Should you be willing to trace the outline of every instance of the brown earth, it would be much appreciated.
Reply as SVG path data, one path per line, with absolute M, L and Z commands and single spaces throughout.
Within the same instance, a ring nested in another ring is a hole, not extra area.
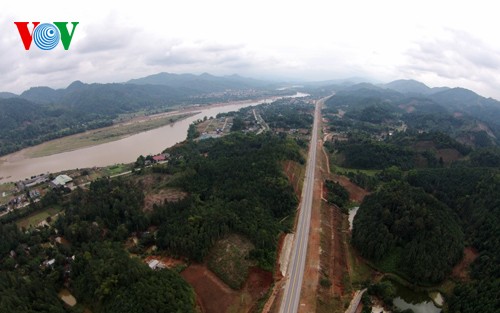
M 317 304 L 317 312 L 343 312 L 345 308 L 343 304 L 348 303 L 352 295 L 350 293 L 350 271 L 348 259 L 348 225 L 347 216 L 341 213 L 341 209 L 334 205 L 331 205 L 323 201 L 321 211 L 321 225 L 322 235 L 321 240 L 320 273 L 322 280 L 327 280 L 331 283 L 330 287 L 318 285 Z M 322 170 L 322 182 L 326 179 L 330 179 L 342 185 L 349 193 L 351 201 L 361 203 L 369 192 L 353 183 L 346 176 L 332 174 L 327 170 Z M 321 154 L 323 160 L 321 164 L 322 168 L 328 168 L 329 161 L 327 152 Z M 344 285 L 348 282 L 349 286 Z
M 413 146 L 417 151 L 422 152 L 428 150 L 433 150 L 435 149 L 435 145 L 433 141 L 425 140 L 427 141 L 420 141 L 416 142 Z
M 460 280 L 467 281 L 470 279 L 469 274 L 469 267 L 472 262 L 477 258 L 479 254 L 474 248 L 470 247 L 466 247 L 464 250 L 464 256 L 462 260 L 453 268 L 451 277 L 455 278 Z
M 252 306 L 248 312 L 252 312 L 256 311 L 256 305 L 258 300 L 265 296 L 274 281 L 272 272 L 265 271 L 257 267 L 253 267 L 249 269 L 249 276 L 243 288 L 243 290 L 249 293 L 252 299 Z
M 441 156 L 445 164 L 448 164 L 452 162 L 460 159 L 463 157 L 461 153 L 455 149 L 438 149 L 437 154 L 436 153 L 438 160 Z
M 169 202 L 173 202 L 178 201 L 182 199 L 187 196 L 187 193 L 177 189 L 171 188 L 162 189 L 157 193 L 152 193 L 146 194 L 144 201 L 144 206 L 143 210 L 146 212 L 153 211 L 153 207 L 156 203 L 156 205 L 162 205 L 165 201 Z
M 347 264 L 345 234 L 343 230 L 345 216 L 341 212 L 340 208 L 334 205 L 329 205 L 324 203 L 322 227 L 324 234 L 325 242 L 322 246 L 321 267 L 325 277 L 331 281 L 332 285 L 329 289 L 329 295 L 331 296 L 335 295 L 340 296 L 344 295 L 345 288 L 343 280 L 344 276 L 348 274 Z
M 201 307 L 202 312 L 207 313 L 221 313 L 226 312 L 233 302 L 238 298 L 236 292 L 231 289 L 226 285 L 208 269 L 205 265 L 199 264 L 192 264 L 183 271 L 181 275 L 194 289 Z
M 286 161 L 285 161 L 283 166 L 284 172 L 293 188 L 298 198 L 300 199 L 301 194 L 302 190 L 303 179 L 305 174 L 305 165 L 302 165 L 294 161 L 288 161 L 290 160 Z
M 148 263 L 152 260 L 158 260 L 162 262 L 167 268 L 172 268 L 176 266 L 185 264 L 185 262 L 181 260 L 166 256 L 149 256 L 144 259 L 145 264 L 146 263 Z
M 350 181 L 347 177 L 340 175 L 335 175 L 333 180 L 343 186 L 348 191 L 350 196 L 350 200 L 361 204 L 365 196 L 369 194 L 369 192 L 355 184 Z
M 203 313 L 211 313 L 240 312 L 244 313 L 253 312 L 256 308 L 258 300 L 264 296 L 268 291 L 273 281 L 273 277 L 272 273 L 253 267 L 249 269 L 249 275 L 243 287 L 239 292 L 232 289 L 223 282 L 203 264 L 192 264 L 183 271 L 180 275 L 194 288 L 197 298 L 197 300 Z

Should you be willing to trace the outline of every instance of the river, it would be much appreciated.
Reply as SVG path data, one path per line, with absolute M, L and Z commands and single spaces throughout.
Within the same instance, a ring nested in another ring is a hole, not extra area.
M 270 103 L 274 99 L 265 99 L 260 101 L 232 104 L 209 108 L 200 107 L 200 113 L 175 123 L 127 137 L 120 140 L 48 156 L 35 158 L 16 157 L 24 155 L 23 150 L 0 158 L 0 183 L 16 181 L 46 172 L 59 172 L 65 170 L 77 168 L 99 167 L 122 163 L 129 163 L 135 161 L 139 155 L 157 154 L 181 141 L 185 140 L 188 128 L 191 123 L 206 116 L 215 116 L 219 113 L 236 111 L 244 107 L 256 105 L 263 103 Z M 308 94 L 298 93 L 291 97 L 304 97 Z

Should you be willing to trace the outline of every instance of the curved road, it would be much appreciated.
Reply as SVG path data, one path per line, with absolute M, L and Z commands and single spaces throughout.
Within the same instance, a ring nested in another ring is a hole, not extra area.
M 311 211 L 313 196 L 314 176 L 315 172 L 317 144 L 318 138 L 318 127 L 322 105 L 327 98 L 316 101 L 315 106 L 314 120 L 306 170 L 304 183 L 302 193 L 302 199 L 297 226 L 294 238 L 294 243 L 290 257 L 289 266 L 287 272 L 287 278 L 284 289 L 284 293 L 280 307 L 280 313 L 296 313 L 298 309 L 304 272 L 310 225 Z

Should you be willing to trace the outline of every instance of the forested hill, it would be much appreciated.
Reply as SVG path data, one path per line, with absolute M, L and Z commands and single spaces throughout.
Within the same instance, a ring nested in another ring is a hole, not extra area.
M 10 93 L 0 93 L 0 155 L 6 154 L 53 139 L 93 129 L 111 125 L 119 115 L 140 111 L 150 113 L 169 110 L 174 105 L 194 104 L 247 99 L 277 94 L 281 92 L 268 88 L 268 83 L 238 76 L 217 77 L 207 74 L 197 76 L 189 74 L 179 75 L 164 73 L 135 80 L 125 84 L 116 83 L 104 84 L 87 84 L 77 81 L 62 89 L 54 89 L 47 87 L 33 87 L 18 96 Z
M 195 90 L 203 92 L 219 92 L 229 89 L 238 90 L 256 88 L 268 87 L 271 83 L 259 80 L 243 77 L 238 75 L 224 76 L 220 77 L 204 73 L 200 75 L 187 74 L 159 73 L 156 74 L 137 79 L 133 79 L 127 82 L 129 84 L 135 84 L 142 85 L 147 84 L 168 86 L 176 88 L 188 86 Z
M 458 219 L 449 208 L 421 190 L 399 182 L 395 182 L 386 186 L 364 200 L 354 220 L 352 239 L 353 244 L 363 256 L 384 263 L 395 262 L 394 270 L 404 276 L 418 282 L 429 282 L 434 283 L 442 281 L 450 272 L 452 267 L 461 259 L 463 248 L 463 234 L 458 222 Z
M 469 90 L 461 88 L 430 88 L 416 81 L 397 81 L 383 86 L 377 86 L 365 83 L 350 86 L 340 90 L 326 102 L 327 107 L 349 111 L 360 112 L 368 108 L 375 107 L 384 109 L 387 113 L 396 114 L 409 123 L 413 123 L 416 128 L 423 126 L 429 128 L 430 124 L 435 123 L 435 130 L 443 131 L 442 123 L 445 128 L 451 123 L 462 124 L 464 129 L 478 132 L 486 129 L 494 140 L 500 138 L 500 102 L 490 98 L 485 98 Z M 454 125 L 455 132 L 461 128 Z M 477 121 L 475 126 L 468 121 Z
M 242 234 L 252 241 L 256 247 L 250 256 L 257 261 L 262 268 L 270 270 L 273 268 L 278 236 L 280 232 L 289 230 L 297 200 L 292 188 L 282 171 L 280 161 L 287 160 L 304 161 L 299 151 L 299 147 L 295 141 L 268 134 L 257 136 L 236 133 L 217 140 L 205 140 L 197 143 L 193 142 L 168 150 L 174 159 L 169 165 L 169 172 L 178 173 L 179 177 L 174 184 L 188 192 L 190 196 L 184 200 L 177 203 L 169 203 L 157 208 L 151 220 L 159 226 L 157 237 L 157 246 L 175 255 L 186 256 L 201 262 L 211 247 L 217 240 L 230 233 Z
M 170 162 L 136 169 L 132 175 L 113 178 L 106 177 L 94 181 L 85 189 L 80 187 L 68 194 L 62 189 L 49 191 L 41 200 L 31 205 L 34 211 L 55 207 L 61 208 L 65 212 L 50 220 L 51 227 L 20 229 L 14 222 L 0 221 L 0 312 L 13 312 L 74 313 L 88 310 L 96 313 L 197 312 L 193 290 L 177 273 L 182 267 L 152 271 L 144 262 L 150 254 L 176 256 L 185 261 L 206 261 L 209 252 L 217 241 L 235 233 L 252 243 L 244 260 L 267 271 L 274 270 L 278 239 L 282 232 L 291 230 L 298 201 L 295 193 L 283 171 L 284 160 L 305 163 L 296 140 L 268 132 L 258 135 L 239 132 L 220 138 L 197 141 L 189 140 L 166 150 L 170 156 Z M 182 189 L 184 195 L 180 199 L 155 202 L 151 211 L 144 210 L 146 192 Z M 66 306 L 57 295 L 62 289 L 69 291 L 78 300 L 75 307 Z
M 111 125 L 116 117 L 121 114 L 140 111 L 166 110 L 169 106 L 190 102 L 189 98 L 192 94 L 187 90 L 148 85 L 144 86 L 115 84 L 90 84 L 75 83 L 62 90 L 55 90 L 45 87 L 32 88 L 16 98 L 0 99 L 0 156 L 29 146 L 34 145 L 53 139 L 93 129 Z

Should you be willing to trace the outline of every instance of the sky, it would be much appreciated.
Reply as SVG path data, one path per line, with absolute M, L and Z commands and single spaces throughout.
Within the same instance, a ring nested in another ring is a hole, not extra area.
M 161 72 L 225 75 L 237 74 L 255 78 L 291 81 L 303 80 L 312 81 L 361 77 L 378 82 L 387 82 L 397 79 L 416 79 L 432 87 L 444 86 L 468 88 L 484 96 L 500 99 L 500 45 L 498 7 L 495 1 L 427 1 L 351 0 L 347 1 L 217 0 L 137 1 L 37 1 L 3 1 L 0 7 L 0 90 L 19 93 L 33 86 L 48 86 L 54 88 L 64 88 L 75 80 L 91 83 L 121 82 Z M 64 51 L 61 43 L 52 50 L 39 50 L 34 43 L 29 51 L 25 50 L 14 21 L 51 23 L 57 21 L 79 22 L 69 49 Z

